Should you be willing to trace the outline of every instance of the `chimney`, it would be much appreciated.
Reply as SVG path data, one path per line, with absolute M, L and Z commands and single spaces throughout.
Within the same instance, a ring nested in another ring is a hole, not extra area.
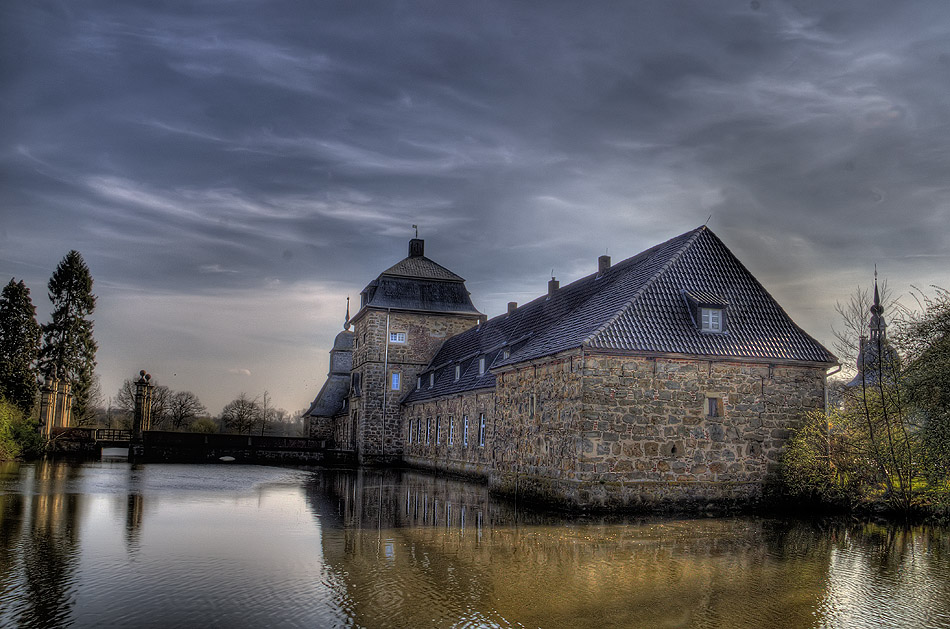
M 598 259 L 598 277 L 602 275 L 610 268 L 611 264 L 611 258 L 607 255 L 601 255 Z
M 422 257 L 424 254 L 424 240 L 416 238 L 410 240 L 409 245 L 409 257 Z
M 507 310 L 507 314 L 510 315 L 516 310 L 518 305 L 517 302 L 511 301 L 512 302 L 508 302 Z
M 551 280 L 548 283 L 548 296 L 550 297 L 555 292 L 559 289 L 559 282 L 552 276 Z

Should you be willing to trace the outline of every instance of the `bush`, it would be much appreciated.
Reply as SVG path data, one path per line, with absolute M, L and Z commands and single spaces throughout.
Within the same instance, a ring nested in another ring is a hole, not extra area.
M 26 418 L 18 407 L 0 397 L 0 460 L 12 460 L 20 458 L 34 458 L 40 456 L 43 451 L 43 441 L 39 434 L 36 421 Z

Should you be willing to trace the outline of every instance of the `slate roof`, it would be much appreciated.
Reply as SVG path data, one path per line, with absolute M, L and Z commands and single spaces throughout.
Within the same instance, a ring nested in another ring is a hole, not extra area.
M 705 357 L 761 359 L 834 365 L 838 361 L 830 352 L 791 321 L 787 314 L 711 230 L 703 226 L 674 238 L 610 267 L 602 275 L 592 274 L 498 317 L 445 341 L 423 376 L 422 388 L 409 393 L 404 400 L 410 402 L 494 385 L 493 373 L 478 374 L 477 357 L 486 355 L 488 368 L 502 367 L 580 347 L 597 350 L 657 354 L 685 354 Z M 726 330 L 722 333 L 702 332 L 694 323 L 683 295 L 685 291 L 705 302 L 726 304 Z M 428 371 L 436 371 L 434 386 L 428 387 Z M 462 374 L 457 382 L 454 377 L 454 366 L 460 363 Z
M 344 403 L 349 393 L 350 379 L 349 375 L 331 374 L 327 379 L 317 396 L 304 416 L 323 417 L 332 417 L 344 411 Z
M 421 254 L 422 240 L 414 240 L 410 245 L 410 255 L 386 270 L 363 289 L 360 313 L 366 308 L 408 310 L 452 314 L 482 315 L 474 306 L 464 283 L 464 279 Z M 360 317 L 359 312 L 354 319 Z

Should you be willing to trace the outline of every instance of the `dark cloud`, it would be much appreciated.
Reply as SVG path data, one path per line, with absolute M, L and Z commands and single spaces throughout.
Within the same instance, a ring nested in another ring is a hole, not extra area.
M 4 3 L 0 9 L 0 113 L 5 121 L 0 131 L 0 270 L 27 279 L 37 296 L 60 256 L 75 247 L 87 257 L 102 295 L 99 328 L 103 377 L 115 380 L 132 320 L 163 329 L 158 345 L 177 329 L 187 348 L 205 343 L 195 356 L 167 356 L 168 365 L 186 358 L 210 372 L 268 374 L 255 355 L 288 365 L 280 390 L 299 407 L 314 392 L 293 382 L 320 362 L 343 306 L 314 306 L 310 299 L 342 300 L 403 255 L 411 224 L 419 224 L 430 256 L 466 277 L 478 306 L 490 314 L 543 292 L 551 268 L 565 282 L 591 271 L 604 250 L 618 259 L 707 221 L 812 334 L 827 340 L 834 298 L 866 278 L 876 260 L 895 285 L 946 283 L 950 104 L 950 9 L 942 3 L 804 3 L 763 0 L 754 3 L 664 2 L 607 3 L 591 8 L 572 2 L 392 3 L 388 2 Z M 268 321 L 248 322 L 249 312 L 274 319 L 253 296 L 299 310 L 291 331 L 265 331 Z M 249 385 L 211 379 L 215 404 Z M 192 314 L 185 319 L 155 303 L 175 304 Z M 212 323 L 184 329 L 212 312 Z

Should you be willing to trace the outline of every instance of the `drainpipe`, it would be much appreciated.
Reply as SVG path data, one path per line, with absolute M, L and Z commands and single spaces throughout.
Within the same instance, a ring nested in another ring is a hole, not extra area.
M 381 433 L 380 454 L 381 458 L 384 456 L 385 430 L 385 416 L 387 404 L 388 392 L 390 384 L 388 369 L 388 353 L 390 337 L 390 321 L 391 309 L 387 308 L 387 321 L 385 339 L 384 366 L 384 384 L 381 423 Z

